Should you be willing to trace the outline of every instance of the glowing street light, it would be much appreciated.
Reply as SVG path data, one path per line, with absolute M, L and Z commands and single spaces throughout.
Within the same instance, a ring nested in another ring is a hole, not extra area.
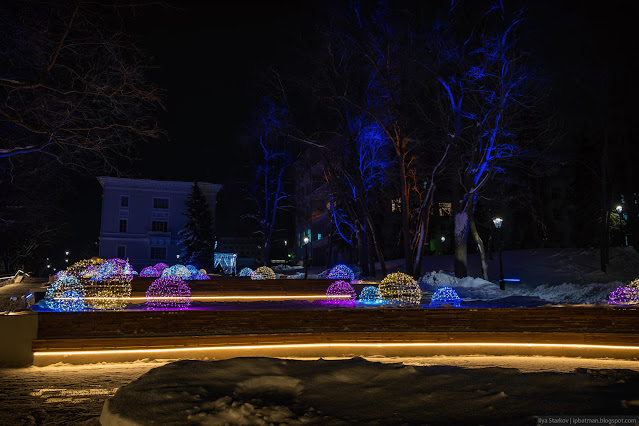
M 493 223 L 497 231 L 499 242 L 499 254 L 500 276 L 499 285 L 501 290 L 505 290 L 505 284 L 503 271 L 502 250 L 503 244 L 501 227 L 503 222 L 503 219 L 499 217 L 495 217 L 493 220 Z
M 623 209 L 624 208 L 620 205 L 619 204 L 616 208 L 617 213 L 621 214 Z
M 446 240 L 446 237 L 444 236 L 441 237 L 441 241 L 443 244 Z
M 69 256 L 70 252 L 69 250 L 66 250 L 65 253 L 66 256 Z
M 307 279 L 308 273 L 308 244 L 309 240 L 308 236 L 304 236 L 303 240 L 305 247 L 305 271 L 304 278 Z

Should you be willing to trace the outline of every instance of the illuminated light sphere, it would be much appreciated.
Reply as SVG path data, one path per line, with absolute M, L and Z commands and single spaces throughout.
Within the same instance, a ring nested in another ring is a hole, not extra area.
M 144 277 L 160 277 L 161 273 L 154 267 L 152 266 L 148 266 L 144 268 L 143 268 L 139 274 L 139 276 Z
M 198 271 L 202 272 L 200 273 L 207 274 L 207 271 L 203 268 Z
M 392 303 L 396 303 L 404 305 L 410 305 L 419 304 L 421 297 L 421 290 L 417 282 L 411 277 L 405 273 L 398 272 L 392 273 L 382 280 L 379 286 L 379 291 L 384 302 Z
M 347 266 L 342 264 L 338 264 L 332 268 L 328 275 L 327 274 L 327 279 L 345 280 L 352 281 L 355 277 L 353 271 Z
M 258 268 L 254 271 L 254 275 L 250 277 L 255 280 L 268 279 L 276 279 L 277 277 L 274 271 L 270 268 L 266 266 L 263 266 Z
M 200 271 L 197 271 L 197 273 L 193 274 L 191 277 L 192 280 L 209 280 L 210 278 L 207 274 Z
M 382 300 L 379 290 L 376 286 L 368 286 L 363 288 L 361 292 L 359 297 L 359 301 L 363 303 L 380 303 Z
M 161 273 L 166 269 L 170 267 L 167 264 L 160 262 L 156 264 L 155 263 L 154 268 L 159 272 Z
M 54 281 L 56 281 L 60 279 L 65 276 L 66 276 L 70 275 L 64 270 L 59 270 L 54 276 Z
M 450 306 L 460 307 L 461 300 L 455 290 L 450 287 L 441 287 L 436 290 L 432 295 L 431 300 L 431 305 L 433 306 L 452 305 Z
M 70 275 L 72 275 L 82 279 L 83 278 L 89 279 L 93 277 L 97 273 L 97 269 L 105 260 L 98 258 L 92 258 L 90 259 L 85 259 L 77 262 L 66 268 L 66 272 Z
M 609 298 L 609 304 L 616 305 L 633 305 L 639 303 L 639 290 L 635 287 L 619 287 L 610 293 Z
M 191 272 L 192 275 L 196 274 L 198 271 L 198 270 L 194 265 L 188 264 L 190 265 L 185 265 L 187 269 Z
M 178 278 L 184 280 L 191 280 L 191 272 L 188 268 L 183 265 L 175 265 L 162 271 L 161 277 L 173 277 Z
M 169 276 L 171 277 L 163 277 L 156 280 L 150 285 L 146 293 L 146 305 L 150 308 L 175 308 L 182 309 L 187 308 L 190 304 L 191 291 L 187 283 L 183 280 L 177 277 Z
M 47 299 L 47 305 L 52 309 L 60 311 L 70 311 L 84 309 L 84 303 L 82 300 L 85 295 L 85 291 L 84 287 L 78 278 L 67 274 L 62 276 L 49 286 L 45 294 L 45 299 Z M 82 306 L 80 309 L 80 302 Z
M 98 309 L 121 309 L 125 307 L 131 294 L 131 282 L 133 278 L 133 269 L 128 261 L 116 258 L 105 261 L 98 266 L 96 275 L 89 280 L 85 288 L 87 297 L 93 297 L 89 303 L 91 308 Z
M 245 267 L 240 271 L 238 275 L 241 276 L 245 276 L 250 277 L 254 275 L 255 274 L 253 270 L 251 268 Z
M 328 301 L 334 301 L 338 302 L 345 301 L 353 301 L 357 298 L 357 294 L 353 288 L 348 282 L 344 281 L 336 281 L 327 288 L 326 295 Z M 349 296 L 348 298 L 343 296 Z
M 632 281 L 628 284 L 628 287 L 639 288 L 639 279 L 636 279 Z

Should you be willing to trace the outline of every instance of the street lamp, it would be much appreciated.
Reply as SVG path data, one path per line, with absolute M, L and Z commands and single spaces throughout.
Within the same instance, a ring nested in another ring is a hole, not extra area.
M 499 241 L 499 254 L 500 276 L 499 285 L 501 290 L 505 290 L 505 284 L 503 271 L 502 250 L 503 245 L 501 227 L 503 222 L 503 218 L 495 217 L 493 220 L 494 225 L 497 230 L 498 237 Z
M 305 263 L 304 261 L 305 267 L 305 271 L 304 278 L 307 279 L 308 273 L 308 245 L 309 239 L 306 235 L 303 239 L 303 241 L 305 245 Z

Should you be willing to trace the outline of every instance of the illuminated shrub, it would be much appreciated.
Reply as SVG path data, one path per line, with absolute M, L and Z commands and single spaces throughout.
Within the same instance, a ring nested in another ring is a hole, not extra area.
M 379 290 L 376 286 L 368 286 L 363 288 L 361 292 L 359 297 L 359 301 L 365 303 L 381 303 L 381 296 Z
M 348 282 L 344 281 L 336 281 L 327 288 L 326 295 L 328 301 L 353 301 L 357 298 L 357 294 L 353 288 Z
M 209 280 L 210 278 L 207 274 L 200 271 L 197 271 L 193 276 L 192 274 L 191 279 L 194 280 Z
M 83 285 L 76 277 L 66 274 L 63 275 L 49 286 L 45 294 L 45 298 L 47 301 L 46 306 L 52 309 L 62 311 L 69 311 L 84 310 L 84 303 L 83 299 L 85 295 L 85 290 Z
M 347 266 L 342 264 L 338 264 L 332 268 L 328 275 L 327 274 L 327 279 L 346 280 L 351 281 L 355 279 L 354 274 L 352 270 Z
M 461 300 L 455 290 L 450 287 L 443 287 L 438 289 L 432 294 L 431 301 L 431 305 L 436 306 L 449 305 L 453 306 L 458 307 L 460 306 Z
M 421 291 L 418 284 L 413 278 L 406 274 L 399 272 L 395 273 L 392 273 L 382 280 L 379 286 L 379 291 L 381 296 L 385 302 L 404 304 L 419 304 L 421 297 Z
M 139 275 L 142 277 L 160 277 L 161 274 L 155 267 L 151 266 L 146 266 L 148 267 L 143 268 L 140 273 Z
M 250 277 L 255 280 L 268 279 L 276 279 L 277 277 L 274 271 L 270 268 L 266 266 L 263 266 L 258 268 L 254 271 L 254 275 Z
M 609 296 L 609 304 L 618 305 L 631 305 L 639 303 L 639 289 L 635 287 L 619 287 L 611 292 Z
M 254 275 L 254 271 L 250 268 L 246 267 L 240 271 L 238 275 L 241 276 L 246 276 L 251 277 Z
M 150 308 L 174 308 L 183 309 L 189 306 L 191 293 L 188 284 L 183 280 L 177 277 L 163 277 L 154 281 L 149 287 L 146 293 L 146 305 Z
M 173 277 L 178 278 L 183 280 L 187 280 L 191 279 L 191 272 L 188 268 L 183 265 L 175 265 L 171 267 L 163 270 L 161 277 Z
M 166 264 L 161 262 L 154 265 L 155 270 L 156 269 L 160 274 L 166 269 L 170 267 Z

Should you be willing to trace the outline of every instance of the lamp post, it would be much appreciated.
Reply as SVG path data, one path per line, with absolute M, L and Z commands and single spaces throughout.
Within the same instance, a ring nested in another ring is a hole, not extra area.
M 505 284 L 503 270 L 502 252 L 503 240 L 502 242 L 501 227 L 503 222 L 503 218 L 496 217 L 492 220 L 497 231 L 499 242 L 498 241 L 499 247 L 499 256 L 500 276 L 499 285 L 501 290 L 505 290 Z
M 615 208 L 619 216 L 620 222 L 620 226 L 622 234 L 623 239 L 622 240 L 622 244 L 623 242 L 625 248 L 628 244 L 627 239 L 624 228 L 624 218 L 622 213 L 623 209 L 623 205 L 619 205 Z
M 308 273 L 308 245 L 309 239 L 306 235 L 303 240 L 304 241 L 305 249 L 305 262 L 304 260 L 305 267 L 305 271 L 304 278 L 307 279 Z

